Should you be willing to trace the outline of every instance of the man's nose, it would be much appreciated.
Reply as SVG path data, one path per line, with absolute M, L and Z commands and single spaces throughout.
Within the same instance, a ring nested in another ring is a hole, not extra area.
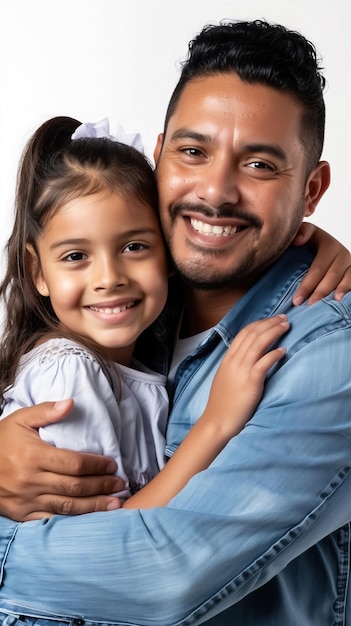
M 217 208 L 225 204 L 236 204 L 239 199 L 238 175 L 232 160 L 226 157 L 212 160 L 201 172 L 196 187 L 196 193 L 199 200 L 215 208 Z

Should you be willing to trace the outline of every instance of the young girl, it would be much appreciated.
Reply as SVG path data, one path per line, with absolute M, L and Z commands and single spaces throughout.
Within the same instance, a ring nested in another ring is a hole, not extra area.
M 284 354 L 283 349 L 267 350 L 288 328 L 286 317 L 279 316 L 250 325 L 237 336 L 217 373 L 206 410 L 164 469 L 164 438 L 168 408 L 165 378 L 148 370 L 132 359 L 136 339 L 160 314 L 166 302 L 169 267 L 157 211 L 157 190 L 152 168 L 139 151 L 114 139 L 104 125 L 82 125 L 72 118 L 56 117 L 43 124 L 32 137 L 24 153 L 18 176 L 15 224 L 8 245 L 8 268 L 0 290 L 6 306 L 4 334 L 0 352 L 0 390 L 4 400 L 3 417 L 18 408 L 48 400 L 74 398 L 74 410 L 65 421 L 40 429 L 41 437 L 53 445 L 109 455 L 118 462 L 118 475 L 125 480 L 125 489 L 118 494 L 124 499 L 135 493 L 124 505 L 131 507 L 164 505 L 183 487 L 191 476 L 208 465 L 232 436 L 240 430 L 251 415 L 261 395 L 266 373 Z M 139 491 L 157 475 L 147 488 Z M 238 400 L 232 408 L 233 396 Z
M 8 245 L 8 267 L 0 292 L 6 303 L 5 331 L 1 347 L 0 388 L 5 400 L 4 415 L 20 407 L 51 399 L 74 397 L 75 406 L 69 420 L 40 430 L 41 437 L 57 446 L 110 455 L 117 461 L 119 474 L 127 485 L 120 495 L 127 496 L 150 480 L 163 464 L 164 436 L 168 407 L 165 378 L 131 362 L 134 345 L 139 334 L 156 319 L 164 306 L 167 297 L 168 265 L 157 213 L 157 191 L 153 171 L 142 154 L 132 147 L 111 140 L 103 124 L 83 126 L 74 134 L 80 123 L 72 118 L 58 117 L 45 122 L 33 136 L 25 150 L 18 176 L 15 223 Z M 106 137 L 93 137 L 105 133 Z

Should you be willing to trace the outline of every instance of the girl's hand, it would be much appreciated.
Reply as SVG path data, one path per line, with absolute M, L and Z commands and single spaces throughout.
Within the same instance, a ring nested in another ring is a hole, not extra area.
M 160 473 L 147 485 L 124 503 L 124 508 L 147 508 L 166 505 L 187 483 L 195 474 L 207 468 L 232 437 L 241 430 L 254 411 L 261 397 L 266 375 L 271 366 L 285 355 L 285 348 L 268 349 L 289 327 L 286 315 L 281 315 L 250 324 L 239 333 L 228 350 L 215 376 L 207 406 L 203 414 L 195 424 Z
M 280 338 L 290 327 L 286 315 L 279 315 L 274 317 L 255 322 L 242 329 L 234 339 L 223 360 L 214 378 L 209 399 L 203 417 L 215 421 L 219 430 L 223 428 L 223 435 L 228 439 L 238 433 L 251 417 L 262 395 L 266 376 L 269 369 L 285 355 L 285 349 L 280 347 L 269 350 L 270 346 Z
M 307 304 L 313 304 L 334 291 L 334 299 L 341 300 L 346 293 L 351 290 L 351 256 L 349 251 L 338 241 L 326 232 L 312 224 L 303 221 L 293 243 L 298 246 L 307 243 L 316 251 L 316 256 L 308 272 L 299 287 L 293 299 L 294 305 L 299 305 L 307 299 Z

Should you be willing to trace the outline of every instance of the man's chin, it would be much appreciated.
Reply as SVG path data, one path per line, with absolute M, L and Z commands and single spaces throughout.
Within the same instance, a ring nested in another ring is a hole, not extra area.
M 226 287 L 235 287 L 239 279 L 240 278 L 231 272 L 228 276 L 222 272 L 208 272 L 190 271 L 187 269 L 178 268 L 178 273 L 185 285 L 193 289 L 204 291 L 214 291 Z
M 220 267 L 217 262 L 217 267 L 214 267 L 213 259 L 208 259 L 208 263 L 177 263 L 177 270 L 183 281 L 186 285 L 197 290 L 210 291 L 216 290 L 228 287 L 236 288 L 243 283 L 250 284 L 252 275 L 258 276 L 259 268 L 255 267 L 254 253 L 239 262 L 235 268 L 233 263 L 229 268 Z

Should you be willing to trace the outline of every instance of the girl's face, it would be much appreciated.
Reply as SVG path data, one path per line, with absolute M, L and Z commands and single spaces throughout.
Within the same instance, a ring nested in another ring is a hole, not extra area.
M 41 295 L 50 297 L 51 304 L 62 326 L 92 340 L 105 352 L 106 356 L 121 363 L 128 364 L 137 338 L 157 317 L 165 305 L 167 294 L 168 271 L 166 255 L 157 218 L 151 206 L 143 204 L 136 198 L 127 198 L 117 193 L 104 191 L 69 201 L 48 221 L 38 241 L 39 260 L 33 255 L 33 276 L 37 289 Z

